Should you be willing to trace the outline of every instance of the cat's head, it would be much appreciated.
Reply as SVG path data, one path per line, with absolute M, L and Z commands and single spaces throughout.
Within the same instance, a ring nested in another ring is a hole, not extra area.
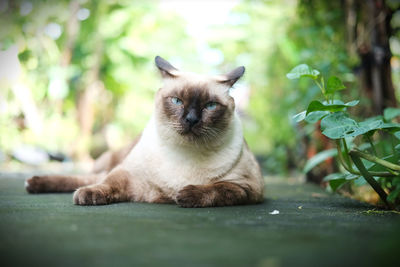
M 234 100 L 229 94 L 229 90 L 232 86 L 244 73 L 244 67 L 239 67 L 225 75 L 210 77 L 181 71 L 177 69 L 161 57 L 157 56 L 155 60 L 156 65 L 161 73 L 163 80 L 163 87 L 157 92 L 156 99 L 156 113 L 158 122 L 162 124 L 164 131 L 172 132 L 179 138 L 190 142 L 201 143 L 211 143 L 219 139 L 229 127 L 233 119 L 235 106 Z

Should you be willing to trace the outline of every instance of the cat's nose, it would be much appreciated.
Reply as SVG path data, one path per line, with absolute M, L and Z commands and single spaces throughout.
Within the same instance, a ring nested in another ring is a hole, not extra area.
M 185 118 L 185 122 L 189 124 L 190 128 L 191 127 L 198 123 L 199 121 L 199 119 L 194 109 L 193 109 L 191 110 L 190 110 L 188 114 L 187 114 Z

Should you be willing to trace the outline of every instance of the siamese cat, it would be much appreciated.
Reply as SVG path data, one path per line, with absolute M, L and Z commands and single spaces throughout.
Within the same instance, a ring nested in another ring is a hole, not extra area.
M 58 175 L 36 176 L 26 180 L 26 190 L 30 193 L 59 192 L 68 192 L 76 190 L 73 195 L 73 202 L 77 205 L 102 205 L 119 202 L 176 203 L 182 207 L 201 207 L 224 206 L 259 203 L 263 201 L 264 182 L 259 166 L 244 140 L 241 123 L 236 113 L 234 100 L 229 94 L 229 90 L 238 79 L 243 75 L 245 68 L 240 66 L 227 74 L 215 77 L 209 77 L 178 70 L 158 55 L 154 60 L 163 78 L 163 87 L 156 92 L 154 113 L 140 136 L 128 146 L 116 152 L 106 152 L 96 160 L 92 174 L 80 175 Z

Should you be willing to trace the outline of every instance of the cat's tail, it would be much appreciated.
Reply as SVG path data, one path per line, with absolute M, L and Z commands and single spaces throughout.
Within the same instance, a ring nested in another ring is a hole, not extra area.
M 74 175 L 52 175 L 34 176 L 30 178 L 25 181 L 25 187 L 28 193 L 39 193 L 62 192 L 72 192 L 80 187 L 96 183 L 100 181 L 105 177 L 105 173 L 98 173 L 96 174 Z

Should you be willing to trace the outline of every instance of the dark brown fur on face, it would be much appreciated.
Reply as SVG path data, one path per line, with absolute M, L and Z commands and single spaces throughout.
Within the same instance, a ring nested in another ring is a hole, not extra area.
M 162 96 L 162 106 L 167 119 L 175 126 L 175 128 L 180 134 L 189 138 L 198 138 L 204 135 L 210 134 L 215 134 L 224 130 L 229 124 L 234 108 L 234 101 L 230 96 L 226 96 L 226 99 L 221 99 L 220 96 L 212 95 L 206 85 L 190 85 L 186 84 L 179 88 L 177 88 L 167 95 Z M 188 115 L 189 116 L 195 117 L 198 121 L 194 123 L 187 122 Z M 216 106 L 214 110 L 207 109 L 207 104 L 215 102 Z M 181 105 L 174 104 L 171 99 L 175 97 L 182 101 Z

